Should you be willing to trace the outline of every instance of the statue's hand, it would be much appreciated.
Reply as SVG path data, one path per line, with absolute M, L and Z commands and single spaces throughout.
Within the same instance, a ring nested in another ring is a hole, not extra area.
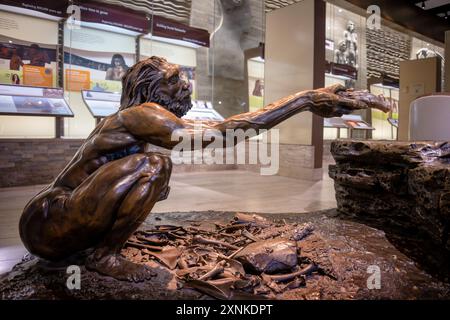
M 339 117 L 345 114 L 349 114 L 356 110 L 374 108 L 388 113 L 391 109 L 391 104 L 382 96 L 376 96 L 366 91 L 359 91 L 349 90 L 341 85 L 334 85 L 329 87 L 312 91 L 311 94 L 312 105 L 310 111 L 323 117 Z

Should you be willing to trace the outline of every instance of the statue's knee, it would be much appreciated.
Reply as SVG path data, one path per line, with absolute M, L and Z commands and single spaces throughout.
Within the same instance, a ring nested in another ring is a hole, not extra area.
M 157 167 L 159 173 L 163 173 L 168 176 L 170 176 L 172 169 L 172 162 L 170 158 L 164 155 L 160 154 L 150 154 L 149 157 L 150 164 L 154 167 Z

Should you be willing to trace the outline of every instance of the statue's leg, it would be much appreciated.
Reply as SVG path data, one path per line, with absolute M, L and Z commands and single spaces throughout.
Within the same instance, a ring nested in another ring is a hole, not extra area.
M 105 164 L 94 172 L 79 186 L 75 190 L 63 189 L 59 187 L 45 189 L 26 206 L 19 225 L 21 238 L 28 250 L 33 254 L 50 261 L 59 261 L 85 249 L 95 247 L 95 253 L 89 260 L 89 267 L 121 279 L 141 280 L 149 276 L 151 272 L 121 258 L 119 252 L 128 238 L 145 219 L 157 201 L 166 198 L 171 170 L 170 158 L 154 153 L 132 155 Z
M 168 184 L 170 177 L 172 165 L 169 158 L 159 154 L 131 155 L 129 161 L 138 161 L 142 162 L 139 168 L 139 174 L 133 184 L 122 198 L 123 199 L 116 209 L 114 222 L 109 230 L 105 233 L 103 238 L 93 253 L 88 259 L 86 264 L 88 268 L 121 280 L 140 281 L 150 278 L 154 273 L 145 266 L 132 263 L 120 256 L 120 251 L 127 240 L 130 236 L 140 225 L 145 219 L 157 201 L 167 196 Z M 126 187 L 125 181 L 121 181 L 116 185 L 110 185 L 109 188 L 119 190 L 121 186 Z M 99 201 L 108 201 L 105 199 L 99 199 Z M 109 170 L 114 170 L 114 168 L 109 168 Z M 108 206 L 107 202 L 103 205 Z

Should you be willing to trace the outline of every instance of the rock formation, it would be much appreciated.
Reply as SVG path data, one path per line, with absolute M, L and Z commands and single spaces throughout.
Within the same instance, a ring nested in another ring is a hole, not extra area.
M 450 143 L 422 142 L 349 141 L 340 140 L 332 143 L 331 152 L 336 162 L 329 170 L 330 177 L 335 181 L 336 196 L 339 212 L 366 221 L 371 221 L 377 225 L 396 229 L 401 232 L 425 239 L 429 236 L 429 240 L 423 242 L 448 252 L 450 248 L 449 234 L 450 220 Z M 445 267 L 441 265 L 441 268 L 448 268 L 448 259 Z M 448 274 L 449 269 L 440 271 Z

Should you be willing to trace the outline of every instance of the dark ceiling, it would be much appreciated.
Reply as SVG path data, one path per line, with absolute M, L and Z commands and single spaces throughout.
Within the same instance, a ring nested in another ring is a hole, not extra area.
M 435 0 L 421 1 L 411 0 L 410 2 L 415 5 L 422 9 L 426 12 L 437 16 L 440 18 L 444 18 L 445 20 L 449 19 L 450 7 L 450 0 Z
M 371 5 L 378 5 L 381 9 L 381 14 L 383 18 L 390 21 L 435 40 L 441 42 L 445 42 L 445 31 L 450 30 L 450 0 L 429 0 L 425 1 L 409 0 L 346 0 L 364 9 Z

